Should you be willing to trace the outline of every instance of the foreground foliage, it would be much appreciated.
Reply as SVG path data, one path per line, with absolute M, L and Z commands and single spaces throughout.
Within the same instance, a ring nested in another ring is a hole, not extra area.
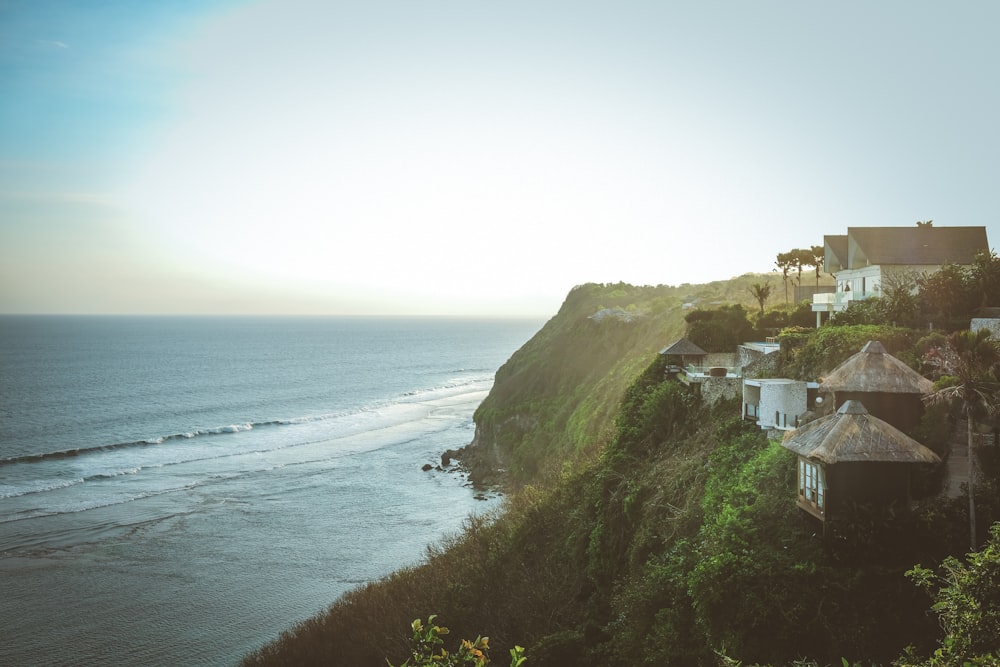
M 431 615 L 424 624 L 418 617 L 411 624 L 412 633 L 411 648 L 411 656 L 398 667 L 484 667 L 490 663 L 488 654 L 489 646 L 489 637 L 478 636 L 474 641 L 462 640 L 457 650 L 452 653 L 443 648 L 444 641 L 442 637 L 450 633 L 449 628 L 435 624 L 436 615 Z M 511 659 L 510 667 L 521 667 L 527 660 L 522 647 L 516 646 L 509 651 Z M 395 667 L 391 662 L 387 660 L 389 667 Z
M 993 665 L 1000 662 L 1000 523 L 992 525 L 990 541 L 982 551 L 969 553 L 965 563 L 954 557 L 948 557 L 940 564 L 940 574 L 919 565 L 907 572 L 907 576 L 934 598 L 933 611 L 937 614 L 945 633 L 940 646 L 927 661 L 919 664 L 931 667 L 972 664 Z

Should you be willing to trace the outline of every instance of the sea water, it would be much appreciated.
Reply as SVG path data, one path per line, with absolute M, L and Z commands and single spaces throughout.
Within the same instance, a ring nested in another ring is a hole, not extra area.
M 0 665 L 227 665 L 292 625 L 324 609 L 343 592 L 422 559 L 427 545 L 458 531 L 468 515 L 489 510 L 500 502 L 494 494 L 484 501 L 457 472 L 420 469 L 438 462 L 442 451 L 469 443 L 474 433 L 472 413 L 491 388 L 494 371 L 542 325 L 538 320 L 343 318 L 0 317 L 0 629 Z

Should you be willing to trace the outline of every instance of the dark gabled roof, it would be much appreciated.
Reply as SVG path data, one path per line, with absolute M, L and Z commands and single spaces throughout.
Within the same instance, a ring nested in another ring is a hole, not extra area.
M 848 235 L 824 235 L 825 264 L 824 269 L 829 273 L 835 264 L 839 268 L 848 268 Z
M 910 394 L 929 394 L 933 389 L 933 383 L 887 352 L 879 341 L 869 341 L 859 352 L 851 356 L 822 380 L 821 388 L 825 390 L 851 392 Z
M 937 463 L 940 459 L 934 452 L 886 422 L 868 413 L 861 401 L 847 400 L 837 413 L 813 421 L 785 435 L 782 446 L 806 458 L 828 464 L 856 462 Z
M 659 354 L 666 355 L 702 356 L 708 355 L 708 353 L 686 338 L 682 338 L 661 350 Z
M 985 226 L 972 227 L 848 227 L 848 235 L 871 265 L 941 265 L 947 263 L 965 265 L 972 264 L 977 252 L 989 250 Z M 859 268 L 865 265 L 856 261 L 853 251 L 849 260 L 850 266 L 844 264 L 845 268 Z

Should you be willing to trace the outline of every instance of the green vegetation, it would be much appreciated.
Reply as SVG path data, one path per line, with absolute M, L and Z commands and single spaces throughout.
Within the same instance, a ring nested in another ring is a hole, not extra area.
M 926 333 L 917 330 L 881 325 L 858 325 L 837 327 L 827 326 L 817 330 L 787 329 L 778 337 L 782 347 L 784 377 L 812 380 L 823 375 L 857 352 L 870 340 L 879 340 L 888 352 L 912 366 L 916 365 L 915 347 Z
M 760 338 L 752 326 L 742 305 L 736 304 L 709 310 L 694 310 L 685 317 L 687 324 L 687 338 L 707 352 L 731 352 L 742 342 Z
M 468 520 L 464 531 L 428 552 L 426 562 L 357 589 L 246 659 L 244 665 L 381 665 L 438 658 L 459 660 L 461 647 L 441 658 L 442 638 L 431 620 L 414 628 L 410 620 L 440 614 L 460 637 L 489 631 L 489 643 L 468 642 L 473 649 L 508 652 L 524 645 L 530 666 L 789 664 L 807 657 L 820 664 L 953 665 L 963 650 L 984 656 L 996 653 L 997 585 L 999 535 L 966 565 L 957 560 L 970 540 L 967 502 L 936 498 L 933 478 L 914 485 L 922 497 L 913 513 L 861 507 L 831 527 L 825 540 L 818 522 L 795 507 L 795 458 L 752 425 L 740 420 L 737 401 L 706 405 L 683 385 L 665 379 L 665 361 L 655 351 L 681 334 L 692 288 L 592 285 L 574 289 L 558 315 L 501 369 L 493 392 L 477 413 L 478 447 L 494 447 L 498 462 L 509 464 L 519 489 L 507 497 L 502 513 Z M 915 368 L 944 344 L 942 336 L 897 327 L 861 325 L 784 331 L 780 375 L 811 378 L 827 372 L 873 337 Z M 976 523 L 983 531 L 1000 518 L 998 455 L 984 451 L 976 492 Z M 930 410 L 916 437 L 942 452 L 949 434 L 942 424 L 955 405 L 947 402 Z M 701 294 L 733 290 L 746 302 L 755 276 L 745 276 L 735 286 L 706 288 Z M 942 631 L 923 592 L 941 586 L 932 606 L 945 625 Z M 479 658 L 467 648 L 464 660 Z
M 882 295 L 852 302 L 848 308 L 831 319 L 831 324 L 838 325 L 875 324 L 890 322 L 903 326 L 925 329 L 929 327 L 946 331 L 965 329 L 978 308 L 1000 306 L 1000 259 L 993 252 L 978 255 L 973 265 L 969 267 L 949 265 L 934 273 L 906 272 L 883 276 Z
M 968 554 L 967 564 L 949 556 L 942 562 L 940 575 L 918 565 L 905 574 L 934 599 L 933 611 L 937 613 L 945 633 L 940 646 L 927 661 L 919 663 L 927 667 L 977 665 L 996 665 L 1000 658 L 1000 574 L 1000 522 L 991 527 L 991 539 L 984 550 Z
M 462 640 L 456 650 L 451 653 L 441 646 L 445 643 L 442 637 L 450 633 L 448 628 L 434 623 L 436 616 L 431 615 L 424 624 L 419 618 L 410 623 L 413 633 L 411 641 L 411 656 L 398 667 L 484 667 L 489 664 L 489 637 L 478 636 L 474 641 Z M 521 667 L 526 660 L 523 647 L 516 646 L 509 651 L 511 659 L 510 667 Z M 389 667 L 395 667 L 392 663 L 387 660 Z

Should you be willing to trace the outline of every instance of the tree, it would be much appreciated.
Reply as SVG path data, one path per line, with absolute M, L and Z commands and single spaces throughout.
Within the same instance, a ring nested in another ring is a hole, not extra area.
M 718 309 L 694 310 L 684 317 L 687 324 L 686 338 L 708 352 L 731 352 L 741 343 L 754 338 L 754 330 L 742 305 L 737 304 L 722 306 Z
M 825 263 L 825 250 L 824 246 L 815 245 L 810 247 L 809 252 L 811 258 L 807 265 L 815 267 L 816 272 L 815 276 L 817 288 L 819 285 L 819 281 L 822 269 Z
M 962 401 L 962 411 L 967 421 L 967 435 L 969 468 L 968 473 L 968 488 L 970 535 L 970 544 L 973 552 L 977 549 L 974 494 L 975 478 L 973 425 L 976 418 L 986 415 L 992 415 L 996 410 L 1000 388 L 996 380 L 996 369 L 1000 361 L 1000 350 L 987 329 L 982 329 L 976 332 L 962 331 L 953 333 L 949 338 L 949 343 L 955 350 L 957 362 L 949 370 L 953 381 L 930 395 L 927 400 L 931 402 L 949 402 L 956 400 Z
M 915 293 L 921 277 L 917 272 L 905 270 L 884 275 L 881 285 L 883 311 L 885 318 L 895 325 L 904 326 L 911 326 L 915 324 L 919 311 L 918 299 Z
M 977 293 L 978 307 L 984 307 L 994 305 L 1000 305 L 1000 260 L 993 251 L 982 251 L 976 255 L 969 273 L 969 283 Z
M 933 220 L 929 219 L 925 221 L 917 221 L 916 224 L 917 227 L 932 227 L 933 225 Z
M 781 270 L 783 278 L 785 293 L 785 298 L 786 306 L 788 303 L 788 287 L 789 273 L 794 265 L 794 255 L 790 252 L 783 253 L 777 253 L 775 265 Z
M 801 286 L 803 268 L 809 266 L 817 266 L 817 286 L 818 284 L 819 265 L 815 262 L 823 260 L 817 260 L 814 251 L 818 246 L 808 250 L 797 248 L 791 250 L 777 255 L 775 264 L 782 271 L 783 279 L 785 286 L 785 296 L 786 306 L 788 303 L 788 281 L 790 272 L 793 268 L 797 273 L 796 284 Z
M 763 316 L 765 303 L 771 294 L 772 288 L 771 284 L 768 282 L 763 283 L 755 282 L 749 288 L 751 294 L 759 304 L 760 310 L 760 315 Z
M 802 271 L 804 267 L 814 265 L 812 264 L 814 257 L 812 251 L 799 248 L 795 248 L 789 252 L 792 258 L 793 266 L 797 271 L 797 284 L 801 287 Z
M 969 271 L 960 265 L 946 264 L 938 271 L 921 274 L 918 279 L 918 300 L 922 316 L 926 322 L 931 323 L 936 327 L 950 330 L 967 327 L 972 311 L 978 302 L 978 296 L 973 293 L 974 287 L 970 282 Z

